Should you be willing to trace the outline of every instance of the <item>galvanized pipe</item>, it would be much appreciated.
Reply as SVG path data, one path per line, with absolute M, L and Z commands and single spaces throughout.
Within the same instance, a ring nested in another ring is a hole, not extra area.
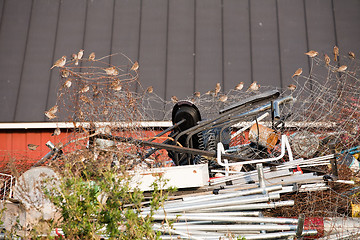
M 294 231 L 287 231 L 285 232 L 278 232 L 262 234 L 250 235 L 245 235 L 241 236 L 243 237 L 247 240 L 251 240 L 266 239 L 277 239 L 294 236 L 296 235 L 296 232 Z M 302 236 L 317 235 L 317 231 L 315 230 L 306 230 L 304 231 Z
M 263 230 L 270 231 L 296 231 L 297 227 L 297 225 L 279 225 L 275 224 L 259 225 L 245 224 L 243 225 L 237 224 L 235 225 L 195 225 L 179 226 L 178 225 L 176 230 L 193 230 L 214 231 L 250 231 L 254 230 L 259 231 Z
M 201 211 L 209 212 L 226 211 L 242 211 L 251 210 L 264 209 L 281 207 L 288 206 L 292 206 L 294 205 L 294 201 L 292 200 L 288 200 L 286 201 L 275 202 L 265 203 L 249 204 L 243 205 L 231 206 L 215 207 L 217 208 L 202 209 Z
M 190 215 L 186 214 L 182 215 L 174 214 L 168 214 L 164 215 L 160 214 L 154 214 L 153 217 L 156 220 L 162 220 L 165 218 L 171 220 L 195 221 L 212 221 L 229 222 L 250 223 L 266 223 L 287 224 L 296 224 L 298 223 L 298 219 L 286 218 L 281 218 L 259 217 L 238 217 L 230 216 L 232 217 L 220 216 L 213 216 L 212 214 L 208 214 L 208 216 L 200 215 L 196 215 L 194 214 Z
M 211 208 L 223 206 L 240 205 L 251 203 L 265 202 L 281 198 L 279 194 L 269 194 L 268 196 L 258 195 L 249 196 L 245 197 L 239 197 L 234 199 L 230 199 L 219 201 L 220 200 L 215 201 L 211 201 L 203 203 L 188 204 L 180 205 L 172 207 L 166 207 L 163 209 L 167 212 L 178 212 L 189 211 L 194 210 Z M 146 212 L 147 209 L 143 211 Z

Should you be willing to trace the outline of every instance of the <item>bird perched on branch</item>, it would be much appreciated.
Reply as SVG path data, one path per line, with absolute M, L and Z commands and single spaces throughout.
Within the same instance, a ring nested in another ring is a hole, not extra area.
M 334 57 L 334 61 L 337 61 L 339 54 L 339 48 L 335 45 L 333 49 Z
M 82 88 L 79 92 L 80 93 L 84 93 L 88 92 L 90 88 L 88 87 L 90 86 L 86 86 Z
M 241 82 L 235 86 L 235 90 L 239 90 L 238 91 L 242 90 L 244 86 L 244 82 Z
M 330 57 L 326 54 L 324 54 L 324 60 L 326 65 L 329 66 L 330 61 Z
M 66 80 L 63 86 L 69 88 L 70 88 L 72 84 L 71 80 L 67 80 L 67 82 Z
M 60 128 L 56 128 L 53 133 L 52 136 L 57 136 L 61 134 L 61 132 Z
M 111 76 L 115 76 L 119 74 L 119 72 L 114 66 L 112 67 L 111 67 L 103 69 L 106 73 L 107 75 Z
M 247 92 L 258 91 L 260 87 L 260 84 L 257 84 L 257 81 L 254 81 L 249 87 L 246 91 Z
M 339 72 L 343 72 L 346 71 L 347 67 L 346 65 L 343 65 L 339 67 L 337 71 Z
M 50 119 L 52 119 L 56 117 L 55 113 L 58 111 L 58 106 L 56 105 L 52 107 L 52 108 L 45 112 L 45 115 Z
M 93 52 L 91 53 L 90 54 L 88 59 L 90 60 L 88 61 L 94 61 L 95 59 L 95 53 Z
M 137 61 L 136 61 L 133 65 L 130 70 L 133 71 L 137 71 L 139 69 L 139 65 Z
M 177 103 L 178 102 L 178 98 L 176 96 L 172 96 L 171 99 L 171 100 L 173 103 Z
M 35 151 L 39 146 L 40 145 L 31 144 L 29 144 L 27 145 L 29 150 Z
M 63 56 L 59 59 L 58 59 L 50 69 L 53 69 L 55 67 L 64 67 L 66 63 L 66 56 Z
M 318 52 L 313 50 L 308 51 L 310 52 L 304 53 L 310 57 L 312 57 L 312 58 L 317 56 L 318 54 Z
M 220 91 L 221 90 L 221 86 L 220 83 L 217 83 L 215 89 L 215 96 L 217 96 L 217 95 Z
M 201 95 L 202 94 L 198 91 L 194 92 L 193 96 L 194 94 L 194 98 L 195 97 L 199 98 Z
M 296 85 L 292 84 L 288 85 L 288 88 L 290 91 L 294 91 L 296 89 Z
M 301 75 L 302 73 L 302 68 L 298 68 L 300 69 L 297 69 L 293 75 L 292 76 L 292 77 Z
M 226 95 L 222 95 L 219 97 L 219 101 L 224 102 L 226 102 L 228 98 L 228 96 Z
M 151 86 L 149 86 L 146 91 L 146 92 L 151 93 L 153 92 L 153 87 Z
M 350 58 L 355 59 L 355 53 L 354 53 L 350 51 L 348 54 Z
M 82 59 L 84 51 L 83 49 L 80 49 L 77 55 L 77 59 L 80 60 Z

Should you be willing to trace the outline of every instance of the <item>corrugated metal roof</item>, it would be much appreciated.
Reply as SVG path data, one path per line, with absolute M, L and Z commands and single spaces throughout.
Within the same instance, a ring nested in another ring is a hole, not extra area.
M 343 53 L 351 51 L 360 56 L 360 0 L 183 0 L 35 0 L 0 0 L 0 122 L 23 122 L 46 121 L 43 112 L 55 104 L 59 77 L 58 71 L 49 71 L 54 61 L 64 55 L 68 56 L 82 48 L 88 54 L 93 51 L 100 57 L 117 52 L 121 52 L 140 63 L 140 81 L 144 87 L 152 85 L 159 96 L 168 101 L 173 94 L 182 99 L 196 91 L 205 92 L 221 81 L 224 91 L 231 89 L 242 80 L 248 85 L 254 80 L 265 86 L 283 87 L 288 85 L 292 74 L 298 67 L 302 67 L 305 72 L 309 70 L 309 60 L 303 53 L 312 48 L 322 53 L 331 53 L 334 45 L 338 45 Z

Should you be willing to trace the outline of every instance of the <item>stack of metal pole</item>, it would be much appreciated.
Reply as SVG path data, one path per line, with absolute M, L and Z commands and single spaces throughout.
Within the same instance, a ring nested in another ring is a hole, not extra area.
M 154 225 L 154 229 L 163 232 L 162 239 L 170 239 L 178 237 L 185 239 L 211 239 L 244 237 L 247 239 L 278 239 L 317 234 L 317 230 L 311 230 L 303 231 L 303 227 L 304 218 L 299 216 L 299 219 L 285 218 L 264 217 L 261 210 L 277 207 L 294 205 L 294 201 L 290 200 L 286 201 L 279 201 L 280 197 L 279 191 L 283 189 L 281 184 L 266 186 L 264 170 L 262 164 L 257 164 L 257 172 L 259 187 L 244 190 L 220 191 L 216 194 L 210 193 L 196 196 L 182 197 L 181 201 L 169 201 L 165 203 L 163 208 L 154 213 L 153 218 L 160 223 Z M 142 214 L 145 216 L 151 213 L 149 208 L 144 208 Z

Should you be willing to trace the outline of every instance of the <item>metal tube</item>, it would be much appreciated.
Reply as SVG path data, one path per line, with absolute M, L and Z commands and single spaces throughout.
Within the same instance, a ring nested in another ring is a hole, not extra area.
M 179 212 L 195 210 L 212 208 L 226 206 L 237 205 L 241 205 L 251 203 L 267 202 L 268 201 L 281 198 L 279 194 L 269 194 L 268 196 L 258 195 L 249 196 L 243 197 L 239 197 L 234 199 L 230 199 L 221 201 L 217 200 L 215 201 L 211 201 L 203 203 L 187 204 L 168 207 L 165 206 L 164 210 L 169 213 L 170 212 Z M 143 210 L 144 214 L 145 213 L 149 212 L 149 208 Z
M 263 189 L 258 188 L 254 188 L 256 189 L 253 189 L 238 191 L 231 193 L 221 193 L 217 195 L 211 195 L 199 196 L 183 198 L 184 203 L 185 202 L 190 202 L 192 203 L 205 201 L 210 200 L 218 200 L 222 199 L 229 198 L 244 196 L 259 194 L 263 192 Z M 282 189 L 282 185 L 274 185 L 272 186 L 266 187 L 266 191 L 268 192 L 277 191 Z
M 191 214 L 192 215 L 186 214 L 182 215 L 174 214 L 168 214 L 164 215 L 158 214 L 156 214 L 152 216 L 155 220 L 162 220 L 165 218 L 171 220 L 197 221 L 210 221 L 231 222 L 252 223 L 266 223 L 287 224 L 296 224 L 298 223 L 298 219 L 285 218 L 280 218 L 260 217 L 238 217 L 230 216 L 232 217 L 220 216 L 213 216 L 212 214 L 208 214 L 208 216 Z
M 298 221 L 296 232 L 296 237 L 298 238 L 302 236 L 304 225 L 305 216 L 304 214 L 300 214 Z
M 262 231 L 260 230 L 273 231 L 296 231 L 297 225 L 279 225 L 275 224 L 259 225 L 255 225 L 247 224 L 241 225 L 238 224 L 234 225 L 193 225 L 181 226 L 177 226 L 177 230 L 194 230 L 215 231 L 242 231 L 257 230 Z
M 264 203 L 248 204 L 233 206 L 226 206 L 213 208 L 205 209 L 201 210 L 207 212 L 226 211 L 239 211 L 244 210 L 242 211 L 249 210 L 264 209 L 281 207 L 286 206 L 292 206 L 294 205 L 294 201 L 292 200 L 289 200 L 285 201 L 276 202 Z
M 267 194 L 265 181 L 264 176 L 263 166 L 260 162 L 259 164 L 256 164 L 257 171 L 258 175 L 258 179 L 261 190 L 262 188 L 262 193 L 265 194 Z

